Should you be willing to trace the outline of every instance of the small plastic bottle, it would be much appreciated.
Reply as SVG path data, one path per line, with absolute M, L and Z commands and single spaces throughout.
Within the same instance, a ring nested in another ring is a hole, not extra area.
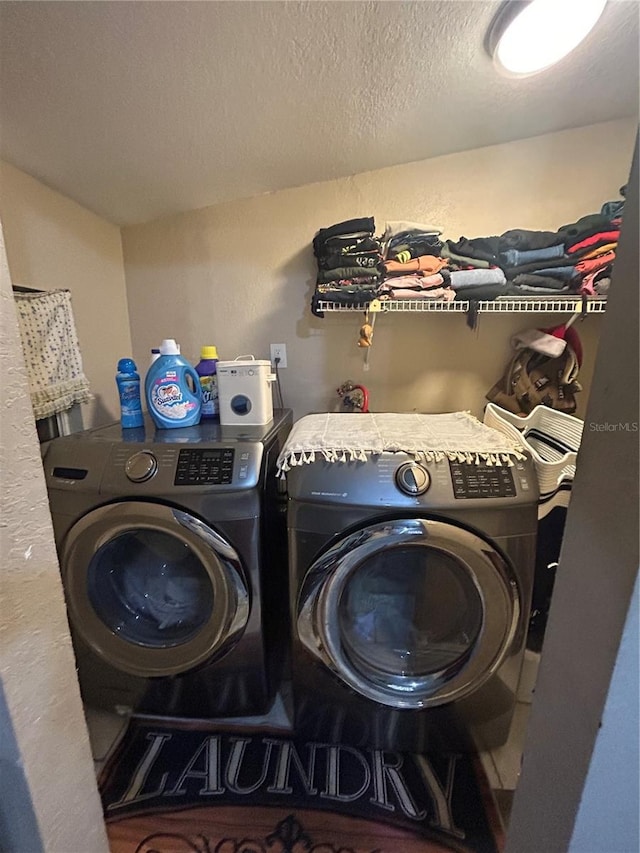
M 140 387 L 140 379 L 134 360 L 127 358 L 119 359 L 117 368 L 116 381 L 119 393 L 121 412 L 121 426 L 126 429 L 143 427 L 144 421 L 141 404 Z
M 202 404 L 201 417 L 210 419 L 219 417 L 219 406 L 217 380 L 217 370 L 218 356 L 216 346 L 203 346 L 201 349 L 200 360 L 195 369 L 200 378 L 200 384 L 202 396 Z
M 159 348 L 152 348 L 151 351 L 150 365 L 154 363 L 155 359 L 156 360 L 160 357 L 161 353 Z

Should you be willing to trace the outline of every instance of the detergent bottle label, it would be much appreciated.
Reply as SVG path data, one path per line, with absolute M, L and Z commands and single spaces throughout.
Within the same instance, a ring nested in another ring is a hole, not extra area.
M 123 382 L 120 387 L 121 412 L 123 416 L 134 415 L 141 411 L 139 384 L 139 380 L 135 381 Z
M 154 408 L 162 417 L 172 420 L 182 420 L 187 418 L 199 404 L 185 397 L 179 379 L 177 371 L 168 370 L 165 374 L 154 381 L 151 390 L 151 403 Z
M 217 378 L 215 375 L 200 376 L 200 384 L 202 399 L 202 412 L 203 416 L 213 416 L 219 414 Z

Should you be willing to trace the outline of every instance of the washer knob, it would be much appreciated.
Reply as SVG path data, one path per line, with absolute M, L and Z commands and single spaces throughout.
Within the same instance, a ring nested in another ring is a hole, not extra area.
M 428 471 L 421 465 L 414 462 L 402 464 L 396 471 L 395 476 L 396 484 L 400 490 L 406 494 L 414 496 L 423 494 L 427 491 L 430 485 L 430 477 Z
M 143 482 L 153 477 L 157 470 L 157 461 L 154 455 L 149 451 L 140 451 L 131 456 L 127 461 L 125 465 L 125 473 L 129 480 L 133 482 Z

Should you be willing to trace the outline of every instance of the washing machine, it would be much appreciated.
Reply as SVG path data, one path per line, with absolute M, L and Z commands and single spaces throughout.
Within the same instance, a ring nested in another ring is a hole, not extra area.
M 286 653 L 287 636 L 281 629 L 287 615 L 286 506 L 278 496 L 275 462 L 292 424 L 291 412 L 283 409 L 265 426 L 225 427 L 206 421 L 194 427 L 157 430 L 149 419 L 143 428 L 123 430 L 118 423 L 55 439 L 47 446 L 43 462 L 81 691 L 85 704 L 118 712 L 172 717 L 205 718 L 265 713 L 271 703 Z
M 287 472 L 293 689 L 296 732 L 312 740 L 408 751 L 491 749 L 506 741 L 513 716 L 525 646 L 535 564 L 538 486 L 531 460 L 489 465 L 455 461 L 421 463 L 405 453 L 385 452 L 362 461 L 327 462 L 319 453 L 311 464 L 299 464 Z

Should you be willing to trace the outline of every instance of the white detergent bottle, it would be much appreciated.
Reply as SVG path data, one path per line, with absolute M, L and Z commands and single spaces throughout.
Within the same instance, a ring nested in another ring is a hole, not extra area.
M 176 428 L 196 425 L 200 422 L 202 404 L 199 377 L 192 365 L 180 354 L 178 344 L 172 339 L 165 339 L 160 346 L 160 357 L 153 362 L 149 368 L 145 381 L 145 394 L 149 413 L 158 428 Z

